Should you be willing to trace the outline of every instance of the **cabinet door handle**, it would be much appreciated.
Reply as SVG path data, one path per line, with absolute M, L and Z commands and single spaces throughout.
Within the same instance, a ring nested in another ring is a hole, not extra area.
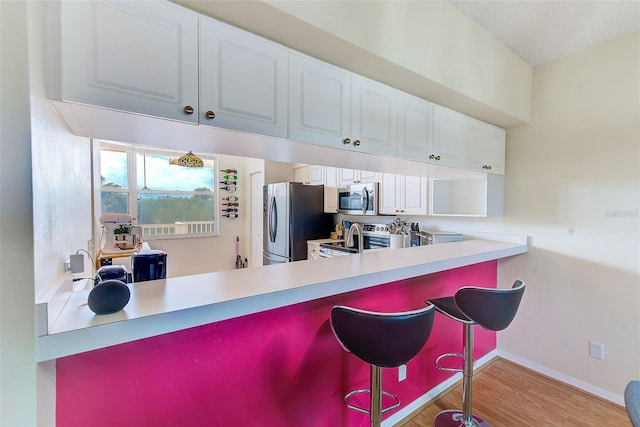
M 428 158 L 431 160 L 435 160 L 436 156 L 434 154 L 430 154 Z
M 344 138 L 346 139 L 343 139 L 343 142 L 346 146 L 346 144 L 350 144 L 351 142 L 352 141 L 348 138 Z
M 183 111 L 188 115 L 190 115 L 194 113 L 194 108 L 188 105 L 184 107 Z
M 436 161 L 439 161 L 441 158 L 438 154 L 435 158 Z
M 214 112 L 210 110 L 205 113 L 207 119 L 214 119 L 215 117 L 215 112 Z
M 493 168 L 489 165 L 483 165 L 483 169 L 491 170 Z
M 354 142 L 354 146 L 359 146 L 361 144 L 360 140 L 355 140 Z

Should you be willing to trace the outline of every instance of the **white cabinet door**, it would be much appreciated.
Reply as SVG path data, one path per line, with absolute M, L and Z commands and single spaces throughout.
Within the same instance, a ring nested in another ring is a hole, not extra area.
M 376 172 L 372 171 L 359 170 L 361 171 L 356 171 L 357 181 L 359 183 L 372 183 L 379 182 L 380 176 L 380 174 Z
M 433 122 L 433 139 L 428 155 L 428 161 L 437 164 L 449 166 L 458 166 L 460 162 L 460 154 L 461 150 L 460 137 L 460 122 L 463 116 L 459 113 L 441 106 L 434 105 Z
M 353 169 L 339 168 L 338 171 L 338 184 L 340 187 L 352 184 L 357 183 L 358 177 L 358 171 Z
M 399 214 L 399 198 L 400 192 L 399 185 L 399 180 L 400 176 L 394 174 L 382 173 L 380 178 L 379 195 L 379 213 L 392 215 Z
M 379 203 L 380 203 L 379 210 L 380 214 L 403 215 L 428 215 L 427 179 L 423 177 L 406 176 L 384 173 L 381 176 Z
M 505 167 L 505 131 L 489 124 L 467 117 L 465 117 L 462 123 L 461 130 L 461 138 L 463 150 L 460 166 L 466 168 L 479 171 L 501 175 L 504 175 Z
M 308 184 L 309 182 L 309 166 L 302 166 L 300 167 L 294 168 L 294 181 L 299 183 Z
M 486 125 L 487 127 L 483 140 L 483 149 L 485 162 L 483 162 L 483 169 L 494 174 L 505 175 L 505 162 L 506 140 L 506 131 L 503 129 L 495 127 L 490 125 Z
M 324 166 L 312 165 L 307 165 L 308 173 L 308 183 L 312 185 L 325 185 L 325 170 Z
M 403 201 L 403 213 L 409 215 L 428 215 L 428 182 L 427 178 L 423 177 L 405 176 L 403 180 L 403 191 L 402 195 Z
M 413 96 L 400 92 L 398 106 L 398 122 L 397 145 L 396 154 L 397 156 L 419 161 L 426 161 L 429 155 L 428 150 L 432 146 L 433 124 L 433 105 L 429 102 Z
M 167 2 L 135 2 L 80 1 L 76 2 L 61 2 L 61 96 L 62 100 L 196 123 L 198 119 L 198 15 L 186 9 Z
M 337 187 L 333 186 L 328 186 L 324 185 L 324 213 L 338 213 L 338 191 Z
M 318 259 L 320 258 L 319 253 L 320 244 L 316 242 L 307 241 L 307 245 L 308 249 L 307 254 L 307 260 L 311 260 Z
M 356 75 L 352 75 L 351 94 L 351 146 L 354 150 L 378 154 L 394 155 L 396 150 L 397 90 L 387 86 Z
M 325 185 L 325 167 L 316 165 L 306 165 L 294 168 L 294 181 L 302 183 L 309 185 Z
M 324 184 L 329 187 L 337 187 L 338 185 L 337 174 L 337 168 L 333 167 L 325 167 L 325 182 Z
M 289 56 L 289 139 L 320 144 L 336 148 L 342 148 L 350 130 L 350 73 L 325 63 L 303 55 L 291 52 Z
M 287 104 L 288 52 L 286 48 L 249 33 L 214 20 L 200 17 L 200 124 L 239 130 L 270 136 L 287 137 Z

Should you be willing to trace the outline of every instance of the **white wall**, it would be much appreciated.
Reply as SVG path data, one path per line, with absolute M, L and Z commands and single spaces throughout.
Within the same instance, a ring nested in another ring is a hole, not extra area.
M 307 2 L 275 1 L 271 5 L 379 56 L 470 98 L 507 113 L 527 123 L 530 119 L 531 107 L 531 67 L 485 30 L 461 13 L 451 3 L 442 1 L 408 2 L 317 1 Z M 434 102 L 445 100 L 450 95 L 426 94 Z M 383 76 L 381 81 L 390 77 Z
M 1 55 L 0 82 L 0 122 L 0 350 L 0 426 L 36 426 L 36 368 L 33 355 L 35 351 L 34 320 L 34 276 L 31 171 L 29 104 L 29 86 L 27 68 L 28 57 L 27 16 L 27 5 L 23 2 L 0 2 L 0 51 Z
M 640 378 L 640 247 L 640 35 L 634 34 L 537 68 L 534 72 L 532 125 L 508 130 L 505 217 L 480 220 L 428 219 L 429 226 L 472 233 L 481 230 L 513 233 L 531 236 L 529 253 L 500 263 L 499 284 L 507 287 L 518 277 L 528 282 L 521 308 L 512 326 L 499 335 L 499 349 L 515 356 L 521 361 L 620 403 L 624 387 L 631 378 Z M 589 358 L 588 340 L 604 344 L 604 362 Z

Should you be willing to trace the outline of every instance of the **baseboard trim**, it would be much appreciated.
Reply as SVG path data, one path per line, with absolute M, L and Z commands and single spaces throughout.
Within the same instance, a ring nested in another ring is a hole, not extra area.
M 497 350 L 497 356 L 498 356 L 549 377 L 577 388 L 594 395 L 624 407 L 624 397 L 584 382 L 572 377 L 553 370 L 551 369 L 515 355 L 503 351 Z
M 451 377 L 433 388 L 383 421 L 381 425 L 383 427 L 391 427 L 405 421 L 416 411 L 431 401 L 439 397 L 439 395 L 462 380 L 462 373 L 456 373 Z M 486 355 L 476 361 L 475 367 L 478 368 L 482 366 L 498 356 L 497 350 L 493 350 Z

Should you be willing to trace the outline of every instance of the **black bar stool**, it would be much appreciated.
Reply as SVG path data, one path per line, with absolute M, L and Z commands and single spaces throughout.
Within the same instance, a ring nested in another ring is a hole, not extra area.
M 477 426 L 488 427 L 490 424 L 472 413 L 472 384 L 473 368 L 475 361 L 473 357 L 473 326 L 477 324 L 488 330 L 497 331 L 505 329 L 512 321 L 517 311 L 526 286 L 523 281 L 516 280 L 511 289 L 494 289 L 474 287 L 464 287 L 459 289 L 454 296 L 427 300 L 427 303 L 433 304 L 438 311 L 459 322 L 464 323 L 463 336 L 463 353 L 449 353 L 439 356 L 436 360 L 437 369 L 463 373 L 463 410 L 446 410 L 438 413 L 434 421 L 434 427 L 451 427 L 456 426 L 473 427 Z M 461 357 L 463 361 L 463 369 L 443 367 L 439 364 L 440 360 L 452 356 Z
M 400 402 L 397 396 L 383 391 L 381 383 L 381 368 L 397 367 L 405 364 L 419 353 L 426 343 L 432 329 L 435 312 L 435 306 L 429 306 L 419 310 L 396 313 L 383 313 L 367 311 L 344 306 L 334 306 L 331 311 L 331 326 L 336 337 L 344 349 L 370 365 L 370 388 L 351 391 L 344 398 L 347 407 L 365 413 L 370 414 L 371 426 L 380 426 L 382 414 L 399 406 Z M 370 409 L 363 408 L 349 403 L 348 398 L 359 393 L 370 393 L 371 401 Z M 382 408 L 382 394 L 392 397 L 396 402 L 388 408 Z

